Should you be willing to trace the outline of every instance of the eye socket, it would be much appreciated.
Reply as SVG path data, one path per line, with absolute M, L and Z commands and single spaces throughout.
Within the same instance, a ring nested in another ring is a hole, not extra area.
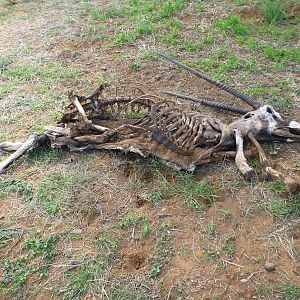
M 268 106 L 266 111 L 271 114 L 273 113 L 272 109 L 269 107 Z
M 248 114 L 244 115 L 244 119 L 248 119 L 252 117 L 254 115 L 251 113 L 246 113 Z

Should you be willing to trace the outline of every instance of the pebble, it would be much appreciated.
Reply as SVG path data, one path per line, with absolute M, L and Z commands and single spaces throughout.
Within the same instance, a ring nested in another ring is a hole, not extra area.
M 275 271 L 276 268 L 274 263 L 268 262 L 266 262 L 264 266 L 265 268 L 265 270 L 269 271 L 267 272 Z
M 78 235 L 82 233 L 84 231 L 82 229 L 78 228 L 75 229 L 70 232 L 73 234 L 78 234 Z

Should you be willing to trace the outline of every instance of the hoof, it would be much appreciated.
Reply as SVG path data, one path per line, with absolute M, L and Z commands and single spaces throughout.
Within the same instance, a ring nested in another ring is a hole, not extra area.
M 243 174 L 245 180 L 248 181 L 249 181 L 255 176 L 255 172 L 252 168 L 248 170 Z

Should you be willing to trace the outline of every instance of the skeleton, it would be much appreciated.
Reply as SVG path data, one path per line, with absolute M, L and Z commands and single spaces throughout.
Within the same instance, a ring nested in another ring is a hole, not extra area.
M 241 114 L 241 117 L 229 124 L 225 124 L 220 120 L 180 106 L 174 101 L 163 99 L 155 95 L 149 95 L 144 92 L 145 88 L 140 85 L 132 87 L 127 84 L 116 87 L 102 85 L 91 95 L 87 97 L 75 95 L 69 92 L 70 105 L 63 106 L 62 117 L 56 126 L 47 126 L 45 134 L 32 136 L 24 143 L 17 143 L 7 142 L 0 144 L 0 148 L 4 151 L 16 151 L 0 165 L 0 172 L 4 172 L 7 167 L 29 150 L 47 143 L 54 147 L 66 147 L 73 151 L 81 151 L 89 149 L 112 149 L 127 152 L 134 152 L 144 157 L 151 154 L 159 158 L 169 165 L 177 169 L 192 170 L 198 165 L 218 160 L 224 157 L 235 157 L 235 162 L 238 168 L 246 179 L 252 178 L 254 172 L 247 162 L 246 157 L 254 154 L 252 150 L 244 151 L 244 142 L 254 144 L 257 151 L 265 173 L 280 178 L 284 178 L 284 174 L 273 169 L 264 151 L 259 142 L 295 142 L 300 141 L 300 124 L 294 121 L 284 119 L 269 105 L 263 105 L 230 87 L 209 78 L 200 72 L 164 55 L 158 54 L 163 58 L 172 63 L 205 80 L 240 99 L 252 107 L 251 111 L 205 99 L 199 99 L 189 96 L 168 92 L 164 92 L 173 97 L 189 100 L 204 105 Z

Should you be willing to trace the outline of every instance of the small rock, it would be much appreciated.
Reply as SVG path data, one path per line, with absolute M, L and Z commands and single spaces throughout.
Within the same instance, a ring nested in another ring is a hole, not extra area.
M 264 266 L 265 268 L 265 270 L 269 271 L 267 272 L 275 271 L 276 268 L 274 263 L 268 262 L 266 262 Z
M 107 67 L 104 66 L 99 68 L 103 71 L 107 71 Z
M 78 235 L 82 233 L 83 231 L 83 230 L 79 228 L 76 228 L 70 232 L 73 234 L 77 234 Z

